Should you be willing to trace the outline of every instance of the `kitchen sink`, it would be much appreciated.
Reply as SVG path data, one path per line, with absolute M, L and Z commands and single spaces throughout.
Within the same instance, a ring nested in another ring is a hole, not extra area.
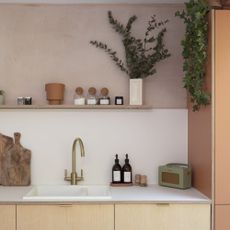
M 111 195 L 109 186 L 95 185 L 44 185 L 40 185 L 38 186 L 33 186 L 31 190 L 24 196 L 23 195 L 23 200 L 47 200 L 45 201 L 54 200 L 80 201 L 97 200 L 107 200 L 111 199 Z

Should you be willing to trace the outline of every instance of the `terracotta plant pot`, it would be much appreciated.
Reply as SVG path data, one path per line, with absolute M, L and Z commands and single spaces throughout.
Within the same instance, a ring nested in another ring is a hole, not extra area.
M 47 96 L 48 103 L 51 105 L 58 105 L 63 104 L 64 96 L 65 85 L 61 83 L 49 83 L 45 85 L 45 89 Z

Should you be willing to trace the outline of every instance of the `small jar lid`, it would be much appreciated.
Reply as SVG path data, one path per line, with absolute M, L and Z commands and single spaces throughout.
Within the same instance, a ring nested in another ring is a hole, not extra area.
M 75 90 L 76 94 L 78 95 L 82 95 L 84 91 L 82 87 L 77 87 Z
M 104 96 L 108 96 L 109 92 L 108 88 L 105 88 L 105 87 L 101 89 L 101 95 Z
M 91 86 L 88 90 L 88 92 L 89 94 L 94 96 L 95 94 L 96 96 L 96 88 L 92 87 Z

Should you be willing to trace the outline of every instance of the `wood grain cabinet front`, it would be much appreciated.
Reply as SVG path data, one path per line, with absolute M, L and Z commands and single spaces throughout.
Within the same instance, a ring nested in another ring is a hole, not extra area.
M 5 230 L 16 230 L 16 206 L 14 205 L 0 205 L 0 229 Z
M 132 204 L 124 205 L 115 205 L 115 230 L 151 230 L 155 229 L 160 230 L 198 230 L 210 230 L 210 204 Z
M 114 205 L 86 205 L 82 205 L 78 204 L 74 205 L 65 205 L 17 205 L 17 230 L 75 230 L 114 230 Z

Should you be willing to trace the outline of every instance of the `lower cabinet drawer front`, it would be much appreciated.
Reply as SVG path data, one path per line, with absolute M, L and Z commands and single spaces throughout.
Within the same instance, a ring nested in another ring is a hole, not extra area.
M 210 230 L 210 204 L 134 204 L 122 204 L 120 205 L 115 205 L 115 230 L 178 230 Z
M 215 230 L 230 230 L 230 205 L 215 205 Z
M 14 205 L 0 205 L 0 229 L 3 230 L 15 230 L 16 228 L 16 206 Z
M 114 205 L 17 205 L 17 212 L 18 216 L 17 219 L 17 230 L 114 230 Z

